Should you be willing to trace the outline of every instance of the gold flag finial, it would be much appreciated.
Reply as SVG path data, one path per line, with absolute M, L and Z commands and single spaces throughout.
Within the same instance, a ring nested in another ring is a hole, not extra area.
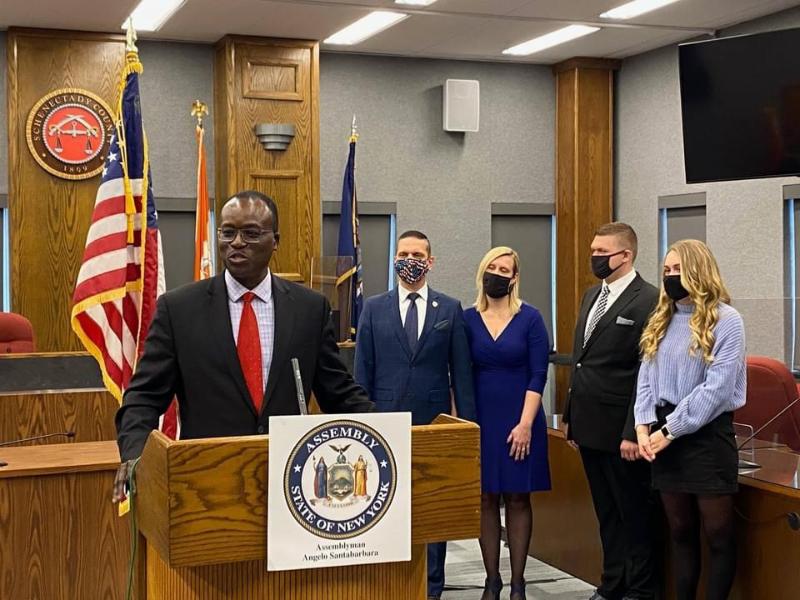
M 350 141 L 353 142 L 357 142 L 359 135 L 357 129 L 356 119 L 356 115 L 354 113 L 352 119 L 351 130 Z
M 192 104 L 191 113 L 197 120 L 197 126 L 203 128 L 203 116 L 209 114 L 208 108 L 206 103 L 202 102 L 197 98 Z
M 138 49 L 135 44 L 136 40 L 138 39 L 133 24 L 132 17 L 129 17 L 126 23 L 126 52 L 138 53 Z

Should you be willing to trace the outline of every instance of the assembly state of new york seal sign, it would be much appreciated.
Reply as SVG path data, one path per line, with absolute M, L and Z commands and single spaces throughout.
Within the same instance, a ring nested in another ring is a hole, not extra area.
M 96 175 L 102 170 L 108 144 L 114 129 L 114 119 L 110 107 L 99 97 L 90 91 L 74 88 L 62 88 L 48 94 L 35 103 L 29 114 L 26 125 L 26 136 L 29 149 L 37 163 L 49 173 L 58 177 L 73 180 L 87 179 Z
M 345 418 L 321 415 L 270 417 L 267 565 L 269 570 L 281 570 L 410 560 L 410 502 L 411 468 L 410 441 L 411 420 L 409 413 L 351 414 Z

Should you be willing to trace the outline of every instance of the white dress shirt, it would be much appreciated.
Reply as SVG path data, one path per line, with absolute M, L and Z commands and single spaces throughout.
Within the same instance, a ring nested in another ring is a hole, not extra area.
M 425 321 L 429 289 L 426 282 L 421 289 L 416 292 L 419 296 L 416 301 L 418 320 L 418 339 L 421 337 Z M 400 315 L 403 326 L 405 326 L 406 317 L 410 304 L 408 297 L 412 292 L 404 287 L 402 281 L 398 287 L 398 294 Z
M 637 273 L 634 268 L 631 272 L 611 283 L 602 282 L 602 288 L 608 288 L 609 292 L 606 304 L 605 312 L 608 312 L 613 304 L 636 277 Z M 599 298 L 602 293 L 602 289 L 594 303 L 587 316 L 584 337 L 588 332 L 589 325 L 592 323 L 593 316 L 596 311 Z
M 272 358 L 274 341 L 275 319 L 271 283 L 271 274 L 268 270 L 267 276 L 254 288 L 250 290 L 234 279 L 232 275 L 226 270 L 224 274 L 228 298 L 228 304 L 234 341 L 238 346 L 238 335 L 244 304 L 241 297 L 248 291 L 254 292 L 255 296 L 251 302 L 256 318 L 258 328 L 262 359 L 262 382 L 265 389 Z

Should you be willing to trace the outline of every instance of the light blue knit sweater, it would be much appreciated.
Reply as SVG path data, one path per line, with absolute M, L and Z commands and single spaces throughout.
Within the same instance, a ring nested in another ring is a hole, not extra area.
M 676 309 L 654 359 L 643 361 L 638 376 L 635 412 L 636 425 L 656 423 L 656 407 L 670 403 L 677 407 L 667 418 L 667 427 L 675 437 L 695 432 L 724 412 L 733 411 L 746 403 L 745 333 L 742 318 L 736 310 L 727 304 L 719 304 L 719 319 L 714 329 L 715 341 L 713 349 L 714 362 L 707 364 L 700 353 L 690 355 L 691 333 L 688 324 L 695 305 L 676 303 Z

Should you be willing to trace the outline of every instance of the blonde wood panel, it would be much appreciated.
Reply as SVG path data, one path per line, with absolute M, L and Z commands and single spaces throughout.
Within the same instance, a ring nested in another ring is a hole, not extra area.
M 789 528 L 785 515 L 791 512 L 800 514 L 800 498 L 794 495 L 769 492 L 749 484 L 741 486 L 736 502 L 738 514 L 737 525 L 737 539 L 739 554 L 737 566 L 737 575 L 730 598 L 734 600 L 751 600 L 757 598 L 786 598 L 795 597 L 800 589 L 800 570 L 796 569 L 800 562 L 800 533 Z
M 26 600 L 85 599 L 122 600 L 124 596 L 130 540 L 128 520 L 116 516 L 116 508 L 110 503 L 110 492 L 119 459 L 114 442 L 72 445 L 0 449 L 0 457 L 10 465 L 0 469 L 0 598 Z
M 271 266 L 273 271 L 292 280 L 310 282 L 310 259 L 320 254 L 318 71 L 318 46 L 313 42 L 227 36 L 217 43 L 215 70 L 217 194 L 217 210 L 238 190 L 253 189 L 271 196 L 276 202 L 279 214 L 281 240 Z M 265 151 L 253 133 L 254 126 L 260 123 L 286 123 L 295 125 L 296 135 L 286 151 Z
M 3 447 L 0 451 L 3 462 L 8 464 L 0 469 L 0 479 L 18 477 L 37 476 L 75 472 L 107 471 L 116 469 L 120 461 L 116 442 L 110 441 L 67 444 L 54 444 L 34 446 Z M 110 487 L 105 495 L 110 495 Z
M 55 89 L 67 87 L 84 88 L 97 94 L 113 107 L 115 103 L 119 75 L 124 57 L 124 36 L 48 30 L 30 30 L 10 29 L 8 37 L 9 204 L 11 229 L 11 309 L 26 316 L 33 324 L 39 351 L 66 351 L 83 349 L 70 327 L 70 311 L 72 294 L 80 265 L 100 176 L 77 182 L 51 176 L 35 162 L 27 147 L 25 125 L 29 111 L 38 99 Z
M 412 558 L 409 562 L 277 572 L 267 572 L 265 561 L 254 560 L 229 564 L 194 567 L 170 568 L 154 549 L 147 547 L 147 600 L 215 600 L 225 598 L 247 599 L 270 598 L 285 600 L 396 600 L 424 599 L 426 595 L 426 549 L 424 545 L 412 545 Z
M 75 435 L 72 442 L 87 442 L 116 439 L 114 419 L 119 403 L 105 390 L 77 390 L 75 391 L 50 391 L 19 393 L 0 393 L 0 442 L 64 431 L 73 431 Z M 65 443 L 65 438 L 52 438 L 38 442 L 26 442 L 27 446 L 38 443 L 42 444 Z
M 557 309 L 557 347 L 560 352 L 571 353 L 574 329 L 581 298 L 585 290 L 596 282 L 590 270 L 589 249 L 595 228 L 612 220 L 613 166 L 613 71 L 619 67 L 619 60 L 572 59 L 554 67 L 557 94 L 556 113 L 556 199 L 558 304 Z M 569 379 L 569 367 L 558 367 L 556 371 L 557 412 L 562 412 Z
M 269 59 L 247 59 L 244 65 L 243 82 L 243 96 L 248 98 L 303 101 L 304 96 L 307 92 L 308 79 L 307 74 L 307 67 L 302 60 L 283 59 L 277 57 Z
M 268 436 L 233 437 L 172 442 L 158 432 L 153 432 L 144 450 L 139 475 L 139 521 L 141 529 L 155 549 L 172 566 L 191 566 L 264 559 L 266 551 L 266 531 Z M 419 544 L 437 541 L 473 538 L 479 535 L 480 515 L 479 429 L 473 424 L 442 417 L 442 424 L 412 428 L 412 544 Z

